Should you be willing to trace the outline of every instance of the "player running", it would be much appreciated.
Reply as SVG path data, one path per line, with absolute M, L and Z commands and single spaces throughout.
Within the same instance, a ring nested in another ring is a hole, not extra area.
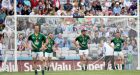
M 88 51 L 89 46 L 88 45 L 90 38 L 87 34 L 86 36 L 86 31 L 88 30 L 81 30 L 81 35 L 76 38 L 74 42 L 75 45 L 79 50 L 80 59 L 81 65 L 82 70 L 85 70 L 86 72 L 88 63 L 88 59 L 89 49 Z M 79 44 L 76 43 L 77 40 Z
M 114 43 L 114 51 L 115 61 L 118 59 L 120 63 L 121 65 L 122 63 L 122 70 L 124 70 L 124 55 L 122 51 L 122 48 L 124 41 L 121 37 L 120 34 L 120 32 L 116 32 L 116 37 L 110 41 L 113 43 Z M 116 64 L 116 69 L 118 69 L 118 66 Z
M 34 28 L 34 33 L 32 34 L 28 37 L 27 46 L 29 49 L 30 47 L 32 51 L 30 52 L 32 52 L 33 64 L 33 68 L 35 71 L 35 75 L 38 75 L 37 69 L 38 69 L 37 63 L 38 57 L 41 62 L 42 65 L 43 61 L 43 58 L 42 60 L 43 56 L 43 51 L 42 51 L 44 48 L 45 47 L 44 44 L 46 42 L 46 38 L 45 35 L 41 34 L 40 31 L 40 26 L 39 25 L 35 25 Z M 42 75 L 44 75 L 44 73 L 43 64 L 41 68 L 42 68 Z M 31 41 L 31 48 L 30 46 L 28 41 Z
M 53 53 L 54 52 L 57 50 L 58 50 L 58 49 L 55 43 L 53 34 L 51 33 L 49 33 L 47 39 L 46 38 L 46 43 L 45 56 L 45 62 L 47 62 L 46 65 L 47 67 L 45 67 L 45 70 L 47 68 L 48 71 L 50 70 L 50 66 L 52 61 Z

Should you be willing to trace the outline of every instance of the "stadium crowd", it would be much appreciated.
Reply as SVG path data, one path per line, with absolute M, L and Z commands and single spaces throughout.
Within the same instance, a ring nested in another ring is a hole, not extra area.
M 14 15 L 14 0 L 0 0 L 0 24 L 2 24 L 5 20 L 6 16 L 13 15 Z
M 137 14 L 137 0 L 17 0 L 17 4 L 16 11 L 17 9 L 16 13 L 19 15 L 39 15 L 58 16 L 122 16 L 120 15 L 125 16 L 127 15 L 132 16 L 136 16 Z

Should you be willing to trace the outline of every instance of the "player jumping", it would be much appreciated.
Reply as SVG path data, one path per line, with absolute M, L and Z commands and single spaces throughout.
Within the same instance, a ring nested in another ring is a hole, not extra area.
M 80 59 L 82 70 L 86 70 L 85 71 L 87 70 L 88 60 L 88 56 L 89 52 L 88 47 L 89 49 L 88 45 L 90 38 L 87 34 L 86 36 L 86 30 L 82 30 L 81 33 L 81 35 L 76 38 L 74 42 L 75 45 L 79 50 Z M 79 44 L 76 43 L 77 40 Z
M 41 34 L 40 31 L 40 26 L 39 25 L 35 25 L 34 28 L 34 33 L 32 34 L 28 37 L 27 46 L 29 49 L 30 47 L 32 51 L 33 64 L 33 68 L 35 71 L 35 75 L 38 75 L 37 69 L 38 69 L 37 63 L 38 57 L 41 62 L 42 65 L 43 61 L 43 58 L 42 60 L 43 56 L 43 51 L 42 51 L 45 46 L 44 45 L 45 41 L 46 43 L 46 39 L 45 35 Z M 44 65 L 41 66 L 42 70 L 42 75 L 44 75 L 44 71 L 43 67 Z M 31 41 L 31 46 L 32 46 L 31 48 L 29 44 L 28 41 Z
M 111 40 L 112 43 L 114 43 L 114 56 L 115 56 L 115 62 L 117 58 L 119 60 L 120 64 L 122 64 L 122 70 L 124 70 L 124 55 L 122 51 L 122 46 L 123 46 L 124 40 L 121 38 L 121 36 L 120 36 L 120 32 L 116 32 L 116 37 L 114 39 Z M 116 69 L 118 69 L 118 66 L 116 65 Z M 116 63 L 115 63 L 116 64 Z

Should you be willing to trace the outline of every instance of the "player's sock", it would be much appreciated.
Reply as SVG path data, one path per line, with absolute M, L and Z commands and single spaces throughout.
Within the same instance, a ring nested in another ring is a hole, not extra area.
M 50 67 L 48 65 L 47 70 L 48 72 L 50 68 Z
M 35 71 L 35 75 L 38 75 L 38 73 L 36 69 Z
M 116 65 L 116 69 L 118 70 L 118 65 Z
M 45 65 L 44 69 L 47 70 L 47 67 Z
M 85 65 L 85 72 L 87 69 L 87 65 Z
M 82 65 L 82 70 L 84 70 L 84 67 Z
M 84 69 L 84 65 L 82 63 L 81 67 L 83 71 Z
M 123 63 L 122 65 L 122 70 L 124 70 L 124 66 L 125 67 Z
M 42 75 L 44 75 L 44 70 L 42 70 Z

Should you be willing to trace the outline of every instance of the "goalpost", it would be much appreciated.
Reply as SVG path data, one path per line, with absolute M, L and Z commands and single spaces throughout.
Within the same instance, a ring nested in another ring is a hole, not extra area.
M 2 58 L 1 56 L 2 63 L 1 61 L 2 67 L 1 65 L 0 69 L 1 67 L 0 72 L 2 71 L 3 72 L 4 71 L 9 72 L 13 72 L 18 71 L 17 60 L 17 52 L 15 47 L 14 49 L 15 45 L 13 48 L 13 43 L 12 45 L 10 40 L 15 40 L 14 42 L 16 42 L 16 40 L 15 29 L 16 29 L 15 25 L 16 21 L 15 23 L 15 17 L 10 16 L 6 17 L 5 22 L 4 22 L 6 26 L 4 27 L 9 30 L 7 32 L 6 30 L 2 32 L 6 33 L 7 37 L 5 40 L 9 42 L 8 43 L 4 43 L 7 45 L 3 48 L 2 52 L 3 50 L 2 54 Z M 12 37 L 15 37 L 11 39 L 11 35 L 15 35 Z

